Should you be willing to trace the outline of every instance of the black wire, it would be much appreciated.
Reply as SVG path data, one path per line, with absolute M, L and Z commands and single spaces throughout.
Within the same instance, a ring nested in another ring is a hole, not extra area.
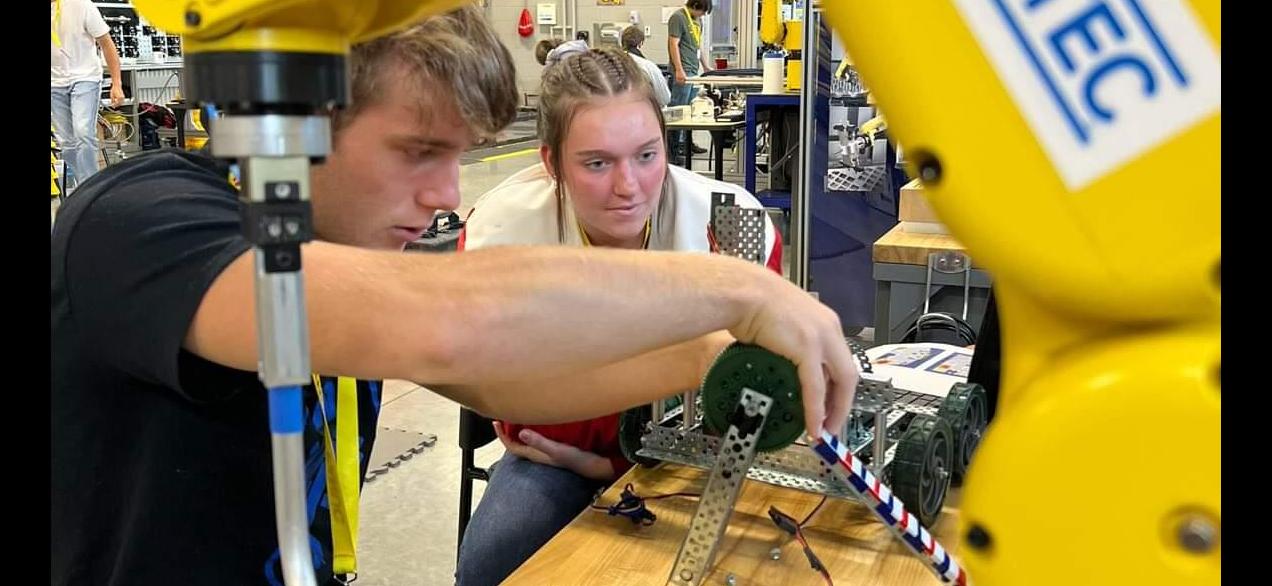
M 646 500 L 659 500 L 665 498 L 681 496 L 685 497 L 696 498 L 701 497 L 701 493 L 685 492 L 677 492 L 675 493 L 671 493 L 646 497 L 642 497 Z
M 589 507 L 594 510 L 602 511 L 612 516 L 622 516 L 628 518 L 634 523 L 645 525 L 652 525 L 656 520 L 657 516 L 645 506 L 646 501 L 655 500 L 679 496 L 690 497 L 701 497 L 700 493 L 680 492 L 644 497 L 639 496 L 635 491 L 632 484 L 628 483 L 624 488 L 618 502 L 609 506 L 598 505 L 595 500 Z
M 818 505 L 799 523 L 799 527 L 805 527 L 813 517 L 827 501 L 828 496 L 824 495 Z
M 829 586 L 833 586 L 833 582 L 828 571 L 820 559 L 816 556 L 803 533 L 802 526 L 810 520 L 826 501 L 825 495 L 822 500 L 804 520 L 802 523 L 796 524 L 794 519 L 782 512 L 774 506 L 770 506 L 768 514 L 778 528 L 792 536 L 801 545 L 803 552 L 810 564 L 811 568 L 821 574 Z
M 939 331 L 954 332 L 965 346 L 974 344 L 976 340 L 976 333 L 967 322 L 955 316 L 943 314 L 944 318 L 930 318 L 933 314 L 929 313 L 919 317 L 902 338 L 903 342 L 911 343 L 921 341 L 919 338 L 922 331 Z M 953 320 L 954 324 L 949 323 L 949 317 Z

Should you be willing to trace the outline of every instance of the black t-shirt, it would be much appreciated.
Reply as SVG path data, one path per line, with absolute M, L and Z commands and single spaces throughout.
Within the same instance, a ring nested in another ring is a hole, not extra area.
M 204 293 L 227 264 L 251 247 L 240 234 L 237 194 L 227 183 L 227 168 L 200 154 L 167 151 L 139 156 L 101 171 L 68 198 L 59 212 L 51 238 L 52 397 L 51 401 L 52 461 L 51 561 L 53 584 L 174 585 L 282 583 L 276 536 L 267 397 L 255 374 L 220 366 L 183 350 L 181 344 Z M 322 444 L 322 418 L 312 386 L 305 388 L 306 497 L 311 524 L 311 548 L 320 583 L 330 582 L 331 539 Z M 381 394 L 379 382 L 359 381 L 359 431 L 363 477 L 374 438 Z M 326 393 L 327 417 L 335 435 L 335 393 Z

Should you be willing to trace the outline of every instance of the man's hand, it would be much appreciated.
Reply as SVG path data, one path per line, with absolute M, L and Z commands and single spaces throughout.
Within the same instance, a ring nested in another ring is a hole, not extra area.
M 834 434 L 842 428 L 849 413 L 858 378 L 856 362 L 846 343 L 839 319 L 835 312 L 795 285 L 763 268 L 753 265 L 759 281 L 757 301 L 747 317 L 730 331 L 738 340 L 759 345 L 786 357 L 796 365 L 801 384 L 807 433 L 816 438 L 824 428 Z
M 125 96 L 122 88 L 117 85 L 112 85 L 110 89 L 110 102 L 112 107 L 118 107 L 123 103 Z
M 510 453 L 537 463 L 567 469 L 590 479 L 606 481 L 613 480 L 615 472 L 611 463 L 608 459 L 572 446 L 551 440 L 532 430 L 522 428 L 516 441 L 509 437 L 500 422 L 496 421 L 493 425 L 497 436 Z
M 682 85 L 686 84 L 686 79 L 687 79 L 684 69 L 677 67 L 674 74 L 675 81 L 678 85 Z

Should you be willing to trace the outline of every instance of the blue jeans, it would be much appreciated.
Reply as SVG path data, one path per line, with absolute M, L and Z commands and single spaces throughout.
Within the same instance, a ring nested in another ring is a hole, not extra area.
M 674 79 L 669 87 L 670 91 L 670 97 L 669 106 L 690 105 L 698 92 L 698 86 L 690 84 L 676 84 Z M 670 146 L 672 151 L 675 152 L 683 148 L 687 148 L 686 142 L 688 139 L 688 135 L 687 131 L 679 130 L 681 131 L 671 131 L 670 136 L 671 142 Z
M 591 480 L 564 469 L 543 465 L 506 453 L 495 466 L 488 485 L 465 531 L 457 566 L 457 586 L 495 586 L 506 578 L 590 504 L 597 491 L 609 483 Z
M 51 109 L 54 134 L 64 160 L 69 168 L 75 184 L 80 184 L 99 170 L 98 161 L 97 119 L 101 90 L 101 80 L 75 82 L 71 86 L 51 88 Z

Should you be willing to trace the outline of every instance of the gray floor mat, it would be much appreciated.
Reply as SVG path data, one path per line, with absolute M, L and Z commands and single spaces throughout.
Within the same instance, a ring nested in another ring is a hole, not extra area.
M 426 434 L 382 427 L 377 432 L 368 468 L 366 482 L 371 482 L 431 447 L 435 445 L 437 438 L 435 434 Z

